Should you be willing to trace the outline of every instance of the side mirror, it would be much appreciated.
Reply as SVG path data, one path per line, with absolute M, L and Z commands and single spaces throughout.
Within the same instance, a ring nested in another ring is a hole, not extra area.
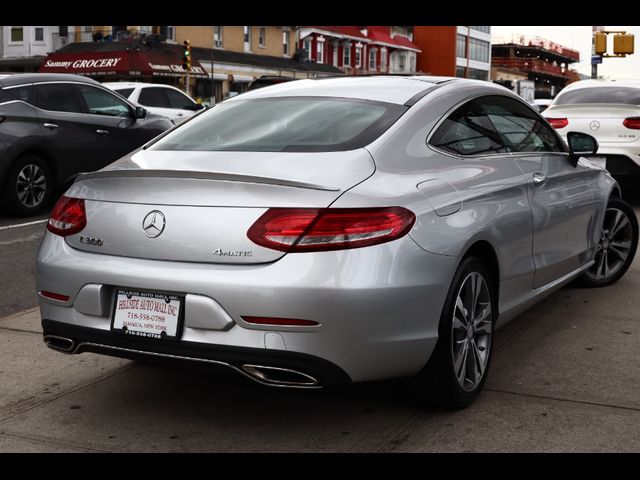
M 136 107 L 135 110 L 135 118 L 138 119 L 142 119 L 146 118 L 147 112 L 147 111 L 145 108 L 141 107 Z
M 576 166 L 580 157 L 586 155 L 594 155 L 597 151 L 599 147 L 597 140 L 590 135 L 578 132 L 567 132 L 567 141 L 570 154 L 569 159 L 572 166 Z

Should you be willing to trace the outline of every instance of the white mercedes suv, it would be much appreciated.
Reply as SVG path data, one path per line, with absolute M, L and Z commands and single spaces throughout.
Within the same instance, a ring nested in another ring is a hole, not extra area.
M 169 85 L 149 83 L 133 82 L 106 82 L 101 85 L 118 93 L 130 101 L 142 106 L 150 112 L 156 114 L 164 116 L 168 118 L 177 124 L 189 118 L 204 107 L 196 102 L 190 97 L 178 89 Z
M 605 167 L 622 185 L 640 187 L 640 80 L 584 80 L 570 84 L 559 93 L 550 107 L 544 111 L 543 115 L 566 141 L 566 133 L 570 131 L 588 133 L 597 139 L 599 143 L 598 156 L 589 159 Z

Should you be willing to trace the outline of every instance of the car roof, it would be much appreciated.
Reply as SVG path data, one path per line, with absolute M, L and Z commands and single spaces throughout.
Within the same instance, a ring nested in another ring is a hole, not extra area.
M 125 88 L 148 87 L 162 87 L 176 89 L 173 86 L 164 84 L 155 83 L 133 82 L 104 82 L 101 84 L 109 88 Z
M 584 88 L 603 87 L 627 87 L 640 88 L 640 79 L 588 79 L 574 82 L 566 86 L 562 91 Z
M 460 79 L 454 77 L 378 75 L 380 76 L 352 76 L 326 77 L 315 79 L 305 79 L 281 83 L 271 86 L 253 90 L 226 101 L 229 102 L 258 98 L 301 96 L 314 96 L 339 97 L 404 104 L 417 95 L 441 83 L 455 81 L 487 83 L 473 80 Z
M 18 73 L 1 77 L 0 78 L 0 87 L 12 86 L 33 83 L 63 81 L 70 81 L 95 85 L 100 83 L 95 80 L 84 76 L 71 74 L 39 73 Z

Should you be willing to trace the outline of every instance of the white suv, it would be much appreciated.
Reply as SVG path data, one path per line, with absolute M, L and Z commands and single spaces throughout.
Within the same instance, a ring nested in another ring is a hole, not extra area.
M 558 94 L 551 105 L 542 114 L 566 141 L 566 133 L 572 131 L 586 133 L 596 138 L 599 144 L 597 156 L 590 159 L 605 167 L 621 184 L 640 188 L 640 80 L 585 80 L 571 83 Z
M 142 106 L 150 112 L 167 117 L 177 124 L 185 120 L 204 107 L 197 103 L 183 92 L 176 88 L 168 85 L 160 84 L 133 82 L 104 82 L 103 86 L 112 90 L 129 100 L 137 104 Z

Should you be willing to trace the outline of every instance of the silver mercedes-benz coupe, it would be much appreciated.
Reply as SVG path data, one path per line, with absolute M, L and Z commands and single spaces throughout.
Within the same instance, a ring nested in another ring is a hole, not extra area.
M 265 385 L 309 388 L 398 377 L 412 377 L 418 393 L 453 408 L 465 407 L 478 396 L 488 375 L 495 329 L 574 278 L 587 287 L 614 284 L 628 269 L 637 247 L 638 229 L 635 213 L 622 199 L 618 185 L 605 170 L 587 158 L 597 152 L 597 141 L 584 133 L 568 133 L 568 146 L 549 124 L 520 97 L 490 82 L 438 77 L 373 76 L 302 80 L 256 90 L 236 97 L 200 113 L 104 169 L 80 176 L 54 207 L 37 259 L 37 282 L 45 343 L 55 350 L 70 353 L 93 352 L 130 358 L 163 358 L 225 365 Z

